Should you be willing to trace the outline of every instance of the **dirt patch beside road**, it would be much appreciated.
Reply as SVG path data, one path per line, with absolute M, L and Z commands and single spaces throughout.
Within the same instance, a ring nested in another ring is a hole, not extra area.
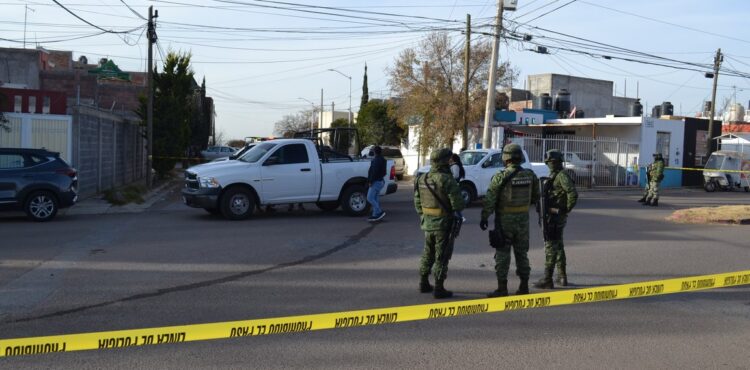
M 701 224 L 710 224 L 714 223 L 721 224 L 727 224 L 750 225 L 750 206 L 746 205 L 738 205 L 734 206 L 706 207 L 685 209 L 676 211 L 666 219 L 678 223 Z

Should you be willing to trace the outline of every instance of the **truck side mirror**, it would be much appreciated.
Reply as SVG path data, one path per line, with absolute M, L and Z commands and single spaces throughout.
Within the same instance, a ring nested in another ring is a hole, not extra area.
M 484 162 L 483 162 L 481 166 L 482 168 L 486 168 L 490 167 L 491 161 L 492 160 L 488 160 Z

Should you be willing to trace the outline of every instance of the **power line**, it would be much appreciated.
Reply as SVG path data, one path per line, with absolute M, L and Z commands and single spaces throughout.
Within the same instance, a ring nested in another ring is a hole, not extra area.
M 577 1 L 578 0 L 571 0 L 571 1 L 551 10 L 540 15 L 530 20 L 525 22 L 527 24 L 545 16 L 560 9 L 569 5 Z
M 52 0 L 55 3 L 67 12 L 83 22 L 105 33 L 120 34 L 125 34 L 130 33 L 138 29 L 143 26 L 137 27 L 128 31 L 117 31 L 109 30 L 105 29 L 86 20 L 67 8 L 56 0 Z

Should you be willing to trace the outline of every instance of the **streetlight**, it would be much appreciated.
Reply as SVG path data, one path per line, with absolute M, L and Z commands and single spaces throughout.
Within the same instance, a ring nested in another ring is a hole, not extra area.
M 307 99 L 302 97 L 298 97 L 297 99 L 303 100 L 310 103 L 313 107 L 313 109 L 311 113 L 311 124 L 310 129 L 313 130 L 314 130 L 314 116 L 316 107 L 315 103 Z
M 328 69 L 328 71 L 336 72 L 349 79 L 349 106 L 348 123 L 350 128 L 351 128 L 352 122 L 351 91 L 351 87 L 352 77 L 345 74 L 335 69 Z M 333 114 L 336 112 L 332 112 L 332 117 L 333 119 Z

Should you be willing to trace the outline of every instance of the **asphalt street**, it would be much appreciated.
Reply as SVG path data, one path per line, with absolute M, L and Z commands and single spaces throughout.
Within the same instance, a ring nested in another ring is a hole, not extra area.
M 435 302 L 431 295 L 418 293 L 418 263 L 423 241 L 408 182 L 402 182 L 398 193 L 382 198 L 387 217 L 378 225 L 346 216 L 340 211 L 325 213 L 308 204 L 305 211 L 287 212 L 286 207 L 239 222 L 230 222 L 182 205 L 176 191 L 141 214 L 64 215 L 49 223 L 36 224 L 16 215 L 0 214 L 0 339 L 226 321 L 429 303 Z M 628 368 L 749 369 L 750 361 L 750 286 L 653 297 L 365 327 L 131 348 L 0 358 L 0 369 L 69 369 L 316 368 L 339 369 L 368 368 L 573 368 L 577 369 Z M 582 191 L 579 204 L 570 217 L 565 235 L 570 289 L 750 269 L 750 226 L 675 224 L 664 220 L 673 210 L 690 207 L 750 203 L 747 192 L 706 193 L 701 190 L 665 190 L 658 208 L 640 206 L 637 191 Z M 492 251 L 478 225 L 480 207 L 475 205 L 464 213 L 468 220 L 456 244 L 446 286 L 455 292 L 455 300 L 482 298 L 495 287 Z M 531 230 L 532 281 L 541 277 L 544 257 L 540 232 L 534 221 Z M 514 291 L 519 279 L 511 275 L 509 287 Z

